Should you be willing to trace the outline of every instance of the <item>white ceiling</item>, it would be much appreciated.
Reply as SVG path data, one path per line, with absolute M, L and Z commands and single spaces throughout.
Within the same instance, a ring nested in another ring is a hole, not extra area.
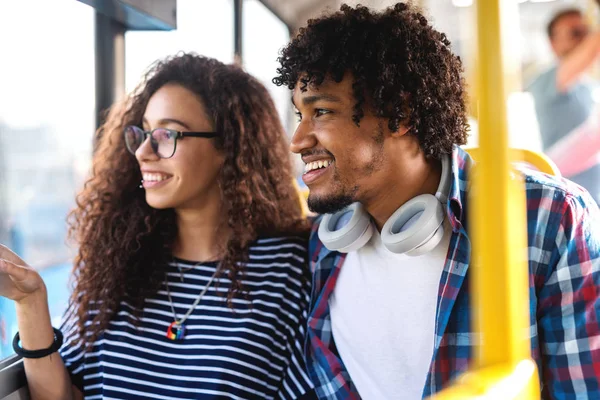
M 549 49 L 545 33 L 546 24 L 554 13 L 561 9 L 569 7 L 577 7 L 584 9 L 590 4 L 590 0 L 552 0 L 548 1 L 514 0 L 521 1 L 519 8 L 521 36 L 520 50 L 525 79 L 529 70 L 537 70 L 552 61 L 552 55 Z M 431 20 L 437 29 L 447 34 L 453 45 L 454 51 L 460 55 L 467 65 L 471 59 L 472 39 L 474 32 L 474 6 L 456 7 L 457 3 L 467 3 L 472 0 L 413 0 L 414 3 L 421 5 L 427 18 Z M 268 7 L 276 13 L 290 28 L 293 32 L 305 25 L 308 19 L 319 15 L 328 10 L 337 10 L 342 3 L 353 5 L 360 4 L 377 9 L 382 9 L 397 3 L 393 0 L 260 0 Z
M 378 10 L 397 3 L 393 0 L 349 0 L 345 1 L 339 0 L 260 0 L 282 18 L 292 29 L 296 29 L 304 25 L 309 18 L 316 16 L 328 9 L 338 9 L 342 3 L 354 5 L 359 3 Z M 578 6 L 584 8 L 587 4 L 588 0 L 513 0 L 520 2 L 520 10 L 522 20 L 543 26 L 553 13 L 559 9 L 572 6 Z M 429 14 L 435 16 L 444 16 L 450 20 L 454 15 L 465 9 L 472 9 L 472 7 L 458 7 L 453 4 L 473 2 L 471 0 L 417 0 L 413 3 L 423 5 Z

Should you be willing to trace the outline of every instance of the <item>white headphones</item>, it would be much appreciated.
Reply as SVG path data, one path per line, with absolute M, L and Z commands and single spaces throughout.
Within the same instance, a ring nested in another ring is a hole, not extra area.
M 420 195 L 408 201 L 392 214 L 383 227 L 381 234 L 381 241 L 387 249 L 394 253 L 403 253 L 409 256 L 418 256 L 433 250 L 442 239 L 444 234 L 443 224 L 446 213 L 445 208 L 451 179 L 450 156 L 443 156 L 442 161 L 442 172 L 440 182 L 435 196 L 428 194 Z M 319 239 L 330 250 L 345 253 L 358 250 L 370 240 L 376 228 L 369 215 L 360 203 L 354 203 L 344 209 L 334 214 L 327 214 L 323 217 L 318 231 Z

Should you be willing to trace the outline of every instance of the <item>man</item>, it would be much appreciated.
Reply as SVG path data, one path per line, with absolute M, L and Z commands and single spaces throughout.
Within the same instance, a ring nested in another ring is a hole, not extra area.
M 321 399 L 416 399 L 439 392 L 468 367 L 477 339 L 470 326 L 469 283 L 470 246 L 469 233 L 469 207 L 466 196 L 471 158 L 457 146 L 465 144 L 468 127 L 460 59 L 451 53 L 449 41 L 410 6 L 400 3 L 380 14 L 363 7 L 342 6 L 341 11 L 311 21 L 282 51 L 276 84 L 290 87 L 300 120 L 290 146 L 307 163 L 303 177 L 310 190 L 309 208 L 330 215 L 316 220 L 310 242 L 311 266 L 314 275 L 305 351 L 310 375 Z M 527 175 L 528 216 L 532 353 L 539 366 L 546 396 L 585 399 L 600 398 L 600 310 L 600 213 L 587 192 L 569 182 L 533 173 Z M 355 213 L 335 214 L 351 204 Z M 422 204 L 429 222 L 418 219 Z M 364 216 L 373 223 L 364 225 Z M 349 252 L 329 250 L 327 246 Z
M 583 16 L 578 9 L 566 9 L 553 16 L 547 27 L 547 34 L 553 51 L 558 61 L 556 65 L 541 75 L 530 85 L 529 90 L 534 98 L 537 117 L 544 151 L 548 150 L 561 139 L 583 124 L 589 117 L 594 105 L 590 83 L 586 82 L 585 75 L 597 60 L 600 55 L 600 32 L 591 32 Z M 596 201 L 600 203 L 600 165 L 596 156 L 591 165 L 584 160 L 578 160 L 583 166 L 578 173 L 568 178 L 588 189 Z M 600 131 L 595 133 L 600 135 Z

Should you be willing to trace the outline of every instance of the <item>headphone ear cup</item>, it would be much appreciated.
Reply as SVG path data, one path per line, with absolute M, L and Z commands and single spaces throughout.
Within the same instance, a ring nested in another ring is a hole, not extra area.
M 414 257 L 418 256 L 423 255 L 430 252 L 442 241 L 444 234 L 444 227 L 442 223 L 435 231 L 431 237 L 427 239 L 425 243 L 411 251 L 407 251 L 405 254 L 408 256 Z
M 399 208 L 388 220 L 383 227 L 381 234 L 382 242 L 387 249 L 394 253 L 405 254 L 411 256 L 415 256 L 423 254 L 432 249 L 440 242 L 443 236 L 443 223 L 445 216 L 443 206 L 435 196 L 428 194 L 423 194 L 412 199 Z
M 332 214 L 326 214 L 321 221 L 318 232 L 319 238 L 325 247 L 332 251 L 337 251 L 345 253 L 358 250 L 366 244 L 372 236 L 374 228 L 369 215 L 365 211 L 361 203 L 354 203 L 339 212 Z

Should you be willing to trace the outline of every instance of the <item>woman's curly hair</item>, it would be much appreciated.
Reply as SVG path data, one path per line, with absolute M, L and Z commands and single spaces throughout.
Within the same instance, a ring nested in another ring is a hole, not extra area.
M 434 30 L 425 17 L 412 5 L 400 3 L 381 12 L 376 12 L 360 5 L 353 8 L 344 4 L 338 12 L 311 20 L 282 51 L 279 60 L 281 67 L 277 69 L 278 76 L 273 79 L 273 83 L 293 89 L 299 82 L 302 91 L 310 84 L 318 86 L 328 77 L 339 83 L 347 72 L 354 78 L 353 90 L 356 101 L 353 119 L 357 126 L 364 115 L 363 105 L 368 104 L 378 116 L 389 119 L 389 128 L 395 132 L 401 124 L 410 127 L 410 132 L 418 138 L 421 147 L 425 154 L 437 158 L 452 151 L 454 145 L 465 144 L 468 132 L 465 86 L 460 58 L 451 53 L 450 43 L 445 34 Z
M 105 124 L 99 129 L 99 143 L 94 157 L 91 177 L 77 198 L 77 208 L 70 214 L 70 233 L 78 242 L 79 248 L 74 267 L 74 289 L 71 300 L 76 311 L 80 336 L 90 345 L 107 328 L 111 318 L 124 300 L 136 309 L 136 320 L 141 314 L 145 298 L 156 293 L 164 279 L 177 231 L 175 212 L 171 209 L 163 210 L 153 209 L 146 203 L 144 191 L 138 188 L 142 177 L 138 163 L 126 148 L 122 129 L 128 125 L 140 126 L 149 98 L 166 83 L 177 83 L 198 95 L 202 100 L 220 135 L 213 143 L 226 157 L 219 177 L 227 212 L 226 221 L 232 232 L 220 265 L 220 273 L 226 273 L 232 282 L 227 299 L 232 308 L 232 297 L 244 291 L 240 281 L 250 244 L 260 236 L 279 234 L 304 234 L 307 228 L 297 190 L 294 186 L 291 162 L 284 131 L 270 96 L 262 84 L 236 66 L 224 64 L 216 60 L 191 54 L 181 54 L 155 63 L 129 99 L 112 107 Z M 92 315 L 93 319 L 89 326 L 85 323 Z

